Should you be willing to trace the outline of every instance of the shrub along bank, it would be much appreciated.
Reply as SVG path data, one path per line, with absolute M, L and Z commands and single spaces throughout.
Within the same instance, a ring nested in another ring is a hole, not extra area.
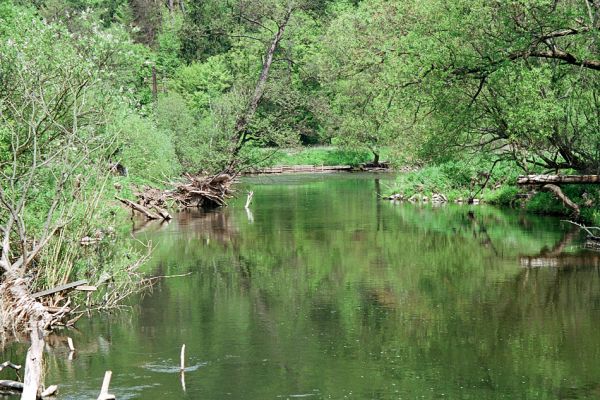
M 471 159 L 450 160 L 431 164 L 400 175 L 397 179 L 394 187 L 391 192 L 398 194 L 407 199 L 415 195 L 425 196 L 430 198 L 435 194 L 442 194 L 451 202 L 466 202 L 472 197 L 484 203 L 502 206 L 520 207 L 529 212 L 541 214 L 571 216 L 571 211 L 553 193 L 537 190 L 530 192 L 530 188 L 518 187 L 516 184 L 518 175 L 524 175 L 522 170 L 514 161 L 503 161 L 495 163 L 489 159 L 475 157 Z M 564 194 L 581 207 L 580 219 L 586 223 L 596 225 L 600 224 L 600 211 L 597 206 L 600 202 L 600 189 L 592 185 L 571 185 L 562 186 Z

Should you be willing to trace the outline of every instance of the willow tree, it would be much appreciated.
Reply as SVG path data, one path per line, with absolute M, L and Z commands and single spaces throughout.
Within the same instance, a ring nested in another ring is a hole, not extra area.
M 404 81 L 399 73 L 404 67 L 401 39 L 408 33 L 402 27 L 402 10 L 398 3 L 377 1 L 365 3 L 348 9 L 338 15 L 329 26 L 323 41 L 322 50 L 318 56 L 319 74 L 329 105 L 330 113 L 322 123 L 329 128 L 330 134 L 339 145 L 352 148 L 366 149 L 373 154 L 373 164 L 378 165 L 382 147 L 400 143 L 406 146 L 412 122 L 403 104 L 410 98 L 406 89 L 413 83 Z
M 446 2 L 437 0 L 429 2 L 406 2 L 404 16 L 411 14 L 414 22 L 405 28 L 411 32 L 401 47 L 409 52 L 408 65 L 419 65 L 432 70 L 425 78 L 420 77 L 420 93 L 430 106 L 422 112 L 428 114 L 432 128 L 424 146 L 432 154 L 446 154 L 460 150 L 485 151 L 515 159 L 525 170 L 536 166 L 549 170 L 572 169 L 581 172 L 598 172 L 600 168 L 600 115 L 598 111 L 599 68 L 597 46 L 600 6 L 599 2 L 570 0 L 554 1 L 535 0 L 519 1 L 466 1 Z M 414 80 L 415 75 L 407 71 L 404 81 Z

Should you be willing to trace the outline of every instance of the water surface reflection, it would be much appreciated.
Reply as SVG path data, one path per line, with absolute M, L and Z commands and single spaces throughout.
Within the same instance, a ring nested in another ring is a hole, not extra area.
M 51 350 L 49 382 L 64 383 L 62 398 L 71 399 L 96 396 L 105 369 L 114 370 L 113 390 L 119 399 L 209 398 L 256 399 L 307 397 L 317 399 L 480 398 L 596 398 L 600 393 L 600 282 L 597 253 L 582 250 L 579 234 L 556 220 L 485 207 L 454 206 L 436 207 L 376 201 L 390 177 L 367 175 L 253 177 L 244 183 L 255 191 L 251 215 L 244 210 L 242 198 L 223 211 L 180 213 L 170 225 L 141 227 L 137 236 L 149 238 L 156 244 L 152 267 L 158 276 L 194 271 L 188 277 L 163 280 L 152 293 L 136 299 L 130 312 L 82 321 L 74 338 L 82 350 L 73 361 L 68 361 L 63 351 Z M 178 375 L 169 371 L 178 364 L 179 348 L 185 342 L 190 364 L 199 367 L 186 375 L 186 392 L 182 391 Z

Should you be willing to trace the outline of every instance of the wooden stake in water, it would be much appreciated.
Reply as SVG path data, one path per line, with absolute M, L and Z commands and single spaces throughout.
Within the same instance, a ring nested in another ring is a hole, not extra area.
M 181 357 L 180 355 L 181 365 L 180 370 L 183 371 L 185 371 L 185 344 L 183 344 L 181 350 Z
M 75 350 L 76 350 L 74 346 L 73 341 L 71 337 L 67 337 L 68 346 L 70 350 L 68 357 L 68 360 L 71 361 L 74 359 Z
M 180 375 L 182 388 L 184 392 L 186 391 L 185 378 L 185 344 L 183 344 L 181 349 L 180 360 Z
M 115 396 L 113 395 L 108 393 L 109 388 L 112 375 L 112 371 L 106 371 L 105 374 L 102 385 L 100 394 L 97 400 L 114 400 Z
M 67 337 L 67 340 L 70 351 L 73 352 L 76 350 L 74 346 L 74 345 L 73 341 L 71 337 Z
M 253 191 L 249 191 L 247 194 L 247 198 L 245 206 L 245 209 L 249 209 L 251 203 L 253 198 L 254 193 Z

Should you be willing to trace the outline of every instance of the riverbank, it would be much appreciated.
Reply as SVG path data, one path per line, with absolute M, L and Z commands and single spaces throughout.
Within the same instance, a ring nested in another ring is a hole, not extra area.
M 399 175 L 394 185 L 388 192 L 388 197 L 397 199 L 419 201 L 444 198 L 447 202 L 466 203 L 470 200 L 476 203 L 483 203 L 524 209 L 528 212 L 543 215 L 555 215 L 570 218 L 573 211 L 566 206 L 554 194 L 530 187 L 517 187 L 517 179 L 523 172 L 516 163 L 509 161 L 496 162 L 477 158 L 468 160 L 450 161 L 432 164 Z M 562 187 L 564 194 L 582 209 L 579 218 L 583 223 L 595 225 L 600 224 L 600 191 L 593 185 L 570 184 Z

